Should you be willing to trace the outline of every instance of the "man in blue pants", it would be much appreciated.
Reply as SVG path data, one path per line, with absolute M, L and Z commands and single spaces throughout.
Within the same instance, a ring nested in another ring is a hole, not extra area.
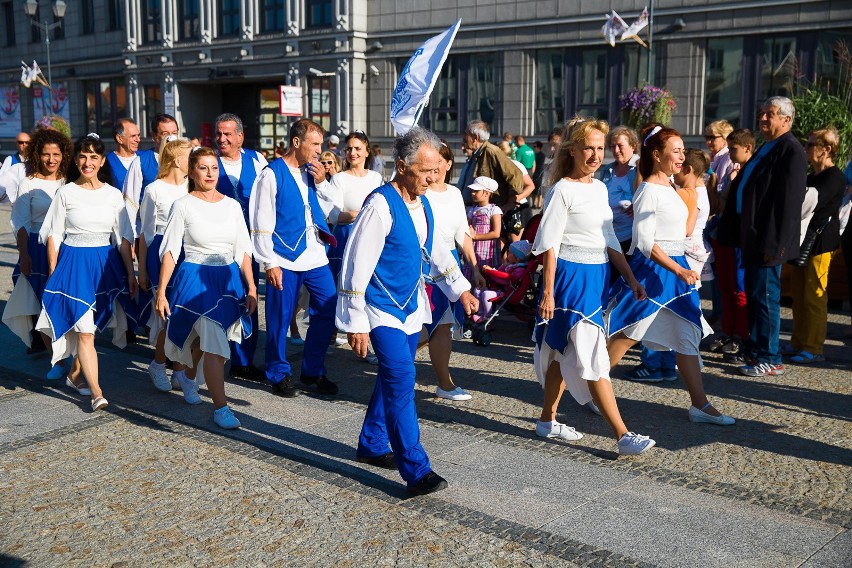
M 338 393 L 338 387 L 325 376 L 324 359 L 334 327 L 334 316 L 337 292 L 327 259 L 325 242 L 335 243 L 325 219 L 335 204 L 342 207 L 342 201 L 326 178 L 324 169 L 318 161 L 325 133 L 320 125 L 306 118 L 293 123 L 289 133 L 290 145 L 286 154 L 272 162 L 259 176 L 249 204 L 250 224 L 255 258 L 266 273 L 266 377 L 272 385 L 272 392 L 278 396 L 292 397 L 297 395 L 290 365 L 286 357 L 287 333 L 301 287 L 305 285 L 310 295 L 310 326 L 305 340 L 300 380 L 305 385 L 315 387 L 319 394 L 332 395 Z
M 412 495 L 427 494 L 447 487 L 447 481 L 433 471 L 421 441 L 414 400 L 415 369 L 414 358 L 422 325 L 432 320 L 424 278 L 442 290 L 450 300 L 461 302 L 468 314 L 478 310 L 478 302 L 469 292 L 470 284 L 462 275 L 454 258 L 446 247 L 433 245 L 434 221 L 428 200 L 421 195 L 440 177 L 440 140 L 428 130 L 415 128 L 394 142 L 396 179 L 375 190 L 367 199 L 355 223 L 344 253 L 336 318 L 337 327 L 348 333 L 348 342 L 357 356 L 364 357 L 370 340 L 378 360 L 378 375 L 363 425 L 356 454 L 358 461 L 389 469 L 397 468 Z
M 244 129 L 242 121 L 236 114 L 225 113 L 218 116 L 215 123 L 215 133 L 219 167 L 219 179 L 217 183 L 217 190 L 224 195 L 234 198 L 240 205 L 249 229 L 249 207 L 251 193 L 259 174 L 267 165 L 266 159 L 259 153 L 253 150 L 243 148 L 244 136 Z M 230 376 L 234 378 L 257 381 L 263 381 L 265 377 L 264 373 L 254 365 L 254 356 L 256 350 L 259 326 L 256 309 L 251 315 L 253 333 L 241 342 L 230 342 L 231 358 Z M 252 267 L 256 288 L 259 280 L 259 264 L 253 260 Z

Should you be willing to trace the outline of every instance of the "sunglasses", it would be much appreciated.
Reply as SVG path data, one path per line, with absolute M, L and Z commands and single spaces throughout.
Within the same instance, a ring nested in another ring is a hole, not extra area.
M 28 145 L 29 143 L 29 141 L 21 141 L 19 140 L 15 142 L 19 145 Z
M 717 138 L 723 138 L 722 136 L 718 135 L 708 135 L 704 137 L 705 141 L 711 141 L 716 139 Z
M 331 161 L 321 161 L 320 163 L 323 165 L 329 166 L 333 164 L 335 162 Z
M 822 145 L 823 144 L 812 142 L 807 142 L 805 145 L 806 148 L 821 147 Z

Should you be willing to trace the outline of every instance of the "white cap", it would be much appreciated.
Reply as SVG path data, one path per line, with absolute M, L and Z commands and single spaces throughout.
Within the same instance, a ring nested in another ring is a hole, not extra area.
M 334 135 L 330 135 L 328 139 L 328 143 L 332 144 L 337 145 L 339 144 L 339 140 L 338 136 Z
M 498 183 L 494 179 L 484 176 L 480 176 L 475 178 L 474 182 L 467 187 L 475 191 L 478 190 L 483 190 L 488 192 L 493 193 L 498 191 Z

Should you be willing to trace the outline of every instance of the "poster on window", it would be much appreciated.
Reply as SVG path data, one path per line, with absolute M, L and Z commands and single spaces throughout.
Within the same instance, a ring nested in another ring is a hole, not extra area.
M 68 93 L 68 87 L 66 82 L 54 82 L 52 89 L 52 97 L 47 88 L 40 86 L 33 86 L 34 108 L 34 115 L 37 120 L 43 116 L 48 115 L 58 115 L 70 124 L 70 113 Z
M 20 91 L 18 86 L 0 87 L 0 137 L 7 138 L 16 137 L 18 133 L 22 130 L 21 119 Z

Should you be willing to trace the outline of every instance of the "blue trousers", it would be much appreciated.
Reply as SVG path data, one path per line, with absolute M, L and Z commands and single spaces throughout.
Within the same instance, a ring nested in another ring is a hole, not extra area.
M 643 346 L 641 349 L 641 362 L 647 367 L 654 370 L 663 369 L 669 369 L 674 370 L 676 367 L 676 353 L 673 351 L 656 351 Z
M 758 266 L 746 262 L 745 271 L 745 290 L 747 298 L 747 306 L 751 345 L 757 361 L 774 364 L 781 364 L 781 359 L 779 344 L 780 326 L 781 322 L 780 313 L 780 266 Z
M 370 336 L 373 348 L 379 361 L 378 374 L 359 438 L 357 454 L 368 458 L 387 454 L 389 444 L 394 453 L 399 472 L 410 487 L 431 471 L 429 459 L 420 442 L 420 433 L 415 404 L 414 389 L 416 372 L 414 362 L 419 333 L 407 335 L 401 330 L 379 326 L 371 331 Z
M 251 314 L 252 334 L 248 337 L 243 339 L 241 343 L 234 342 L 230 342 L 231 362 L 232 366 L 249 366 L 253 365 L 259 333 L 259 323 L 257 309 Z M 252 260 L 252 267 L 254 284 L 257 289 L 259 283 L 259 264 Z
M 309 311 L 310 323 L 305 340 L 301 373 L 305 376 L 325 376 L 324 361 L 334 327 L 334 320 L 337 292 L 329 267 L 325 265 L 305 272 L 296 272 L 282 269 L 282 291 L 268 284 L 266 290 L 266 320 L 267 330 L 266 353 L 266 375 L 269 381 L 275 384 L 283 380 L 285 376 L 292 375 L 291 367 L 286 357 L 287 334 L 290 322 L 297 303 L 300 289 L 304 284 L 310 295 Z

